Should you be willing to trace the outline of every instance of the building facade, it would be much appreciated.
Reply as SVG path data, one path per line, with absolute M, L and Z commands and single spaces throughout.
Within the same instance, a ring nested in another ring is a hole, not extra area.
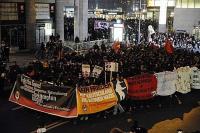
M 38 45 L 39 43 L 47 41 L 50 34 L 54 31 L 51 29 L 55 29 L 55 0 L 25 0 L 27 1 L 21 0 L 1 0 L 0 5 L 0 41 L 4 41 L 12 47 L 18 47 L 19 49 L 23 49 L 27 48 L 32 49 Z
M 148 0 L 147 3 L 147 18 L 157 20 L 159 24 L 159 31 L 162 32 L 169 32 L 179 30 L 184 30 L 187 32 L 192 34 L 195 28 L 197 33 L 199 28 L 200 22 L 200 0 Z
M 200 36 L 196 34 L 199 34 L 200 24 L 200 0 L 177 0 L 175 9 L 174 10 L 174 25 L 173 25 L 175 30 L 184 30 L 190 33 L 190 34 L 194 34 L 196 36 Z
M 18 47 L 21 49 L 27 48 L 28 49 L 34 49 L 39 46 L 41 42 L 47 42 L 49 38 L 52 34 L 55 35 L 56 33 L 60 35 L 60 39 L 64 41 L 64 7 L 68 6 L 69 7 L 73 7 L 75 12 L 74 23 L 74 30 L 75 28 L 74 36 L 80 37 L 80 40 L 84 40 L 88 35 L 88 0 L 1 0 L 0 3 L 0 42 L 4 41 L 12 47 Z

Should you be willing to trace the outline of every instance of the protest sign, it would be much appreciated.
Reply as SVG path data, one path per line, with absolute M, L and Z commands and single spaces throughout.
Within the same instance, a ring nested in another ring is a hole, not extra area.
M 74 88 L 64 86 L 64 87 L 57 86 L 50 84 L 43 83 L 39 81 L 32 80 L 32 79 L 24 75 L 22 75 L 18 77 L 14 87 L 10 96 L 9 101 L 13 102 L 22 106 L 35 110 L 49 114 L 58 116 L 66 118 L 77 117 L 77 111 L 76 96 L 76 92 Z
M 94 85 L 90 86 L 80 87 L 77 89 L 77 102 L 78 114 L 90 114 L 102 111 L 114 106 L 115 105 L 117 104 L 117 98 L 114 90 L 112 86 L 112 85 L 111 81 L 110 83 L 103 85 Z
M 128 86 L 128 95 L 131 99 L 138 100 L 145 100 L 153 98 L 155 96 L 157 85 L 157 80 L 155 75 L 151 74 L 143 74 L 141 75 L 135 75 L 137 76 L 127 78 Z

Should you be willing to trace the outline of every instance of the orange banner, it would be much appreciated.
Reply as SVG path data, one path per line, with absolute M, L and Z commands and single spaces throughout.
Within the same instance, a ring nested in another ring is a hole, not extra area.
M 114 106 L 115 105 L 117 104 L 117 100 L 118 100 L 113 87 L 112 83 L 109 83 L 105 85 L 98 85 L 100 86 L 95 85 L 91 86 L 81 87 L 77 89 L 77 104 L 78 114 L 90 114 L 102 111 Z

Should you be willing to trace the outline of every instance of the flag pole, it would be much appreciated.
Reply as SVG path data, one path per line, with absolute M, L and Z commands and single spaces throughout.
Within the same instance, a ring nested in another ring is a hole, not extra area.
M 140 43 L 141 37 L 140 39 L 141 29 L 141 0 L 140 0 L 139 7 L 139 18 L 138 31 L 138 45 Z
M 106 83 L 106 70 L 105 72 L 105 85 Z
M 112 71 L 110 71 L 110 83 L 112 79 Z

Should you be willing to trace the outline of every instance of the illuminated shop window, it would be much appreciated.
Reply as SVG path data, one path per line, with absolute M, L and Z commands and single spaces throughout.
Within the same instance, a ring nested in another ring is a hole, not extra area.
M 175 0 L 168 0 L 168 7 L 174 7 L 175 5 Z
M 200 8 L 200 0 L 194 0 L 195 2 L 195 8 Z
M 188 0 L 188 8 L 194 8 L 194 0 Z
M 182 8 L 187 8 L 188 6 L 188 0 L 182 0 Z
M 177 0 L 176 5 L 177 8 L 181 8 L 182 6 L 182 0 Z

